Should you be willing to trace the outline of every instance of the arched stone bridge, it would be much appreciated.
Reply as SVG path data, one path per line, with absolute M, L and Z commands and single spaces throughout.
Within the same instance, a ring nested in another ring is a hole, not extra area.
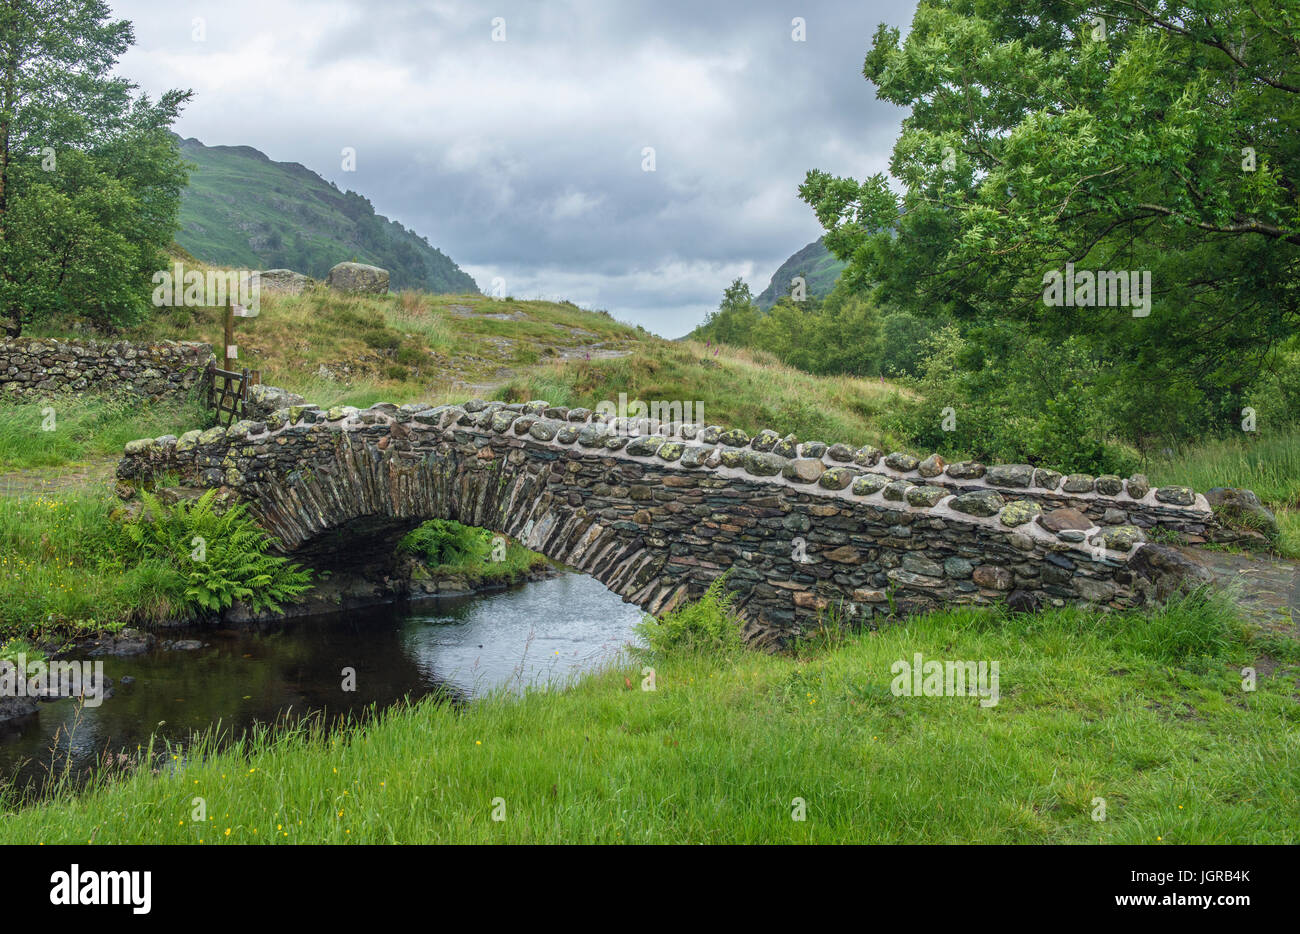
M 738 430 L 684 425 L 658 435 L 637 434 L 630 422 L 540 402 L 508 405 L 475 400 L 459 406 L 290 407 L 261 421 L 129 443 L 117 473 L 124 491 L 174 475 L 184 487 L 226 487 L 248 503 L 285 551 L 317 565 L 343 566 L 365 555 L 390 554 L 397 538 L 426 519 L 445 518 L 499 532 L 593 577 L 654 615 L 695 597 L 725 571 L 751 641 L 780 643 L 831 607 L 860 621 L 952 603 L 993 603 L 1007 600 L 1024 609 L 1077 602 L 1129 607 L 1201 579 L 1198 570 L 1171 550 L 1145 541 L 1156 527 L 1199 540 L 1232 538 L 1216 520 L 1204 496 L 1182 487 L 1152 489 L 1143 477 L 1067 475 L 1023 465 L 985 466 L 797 440 L 765 430 L 752 438 Z

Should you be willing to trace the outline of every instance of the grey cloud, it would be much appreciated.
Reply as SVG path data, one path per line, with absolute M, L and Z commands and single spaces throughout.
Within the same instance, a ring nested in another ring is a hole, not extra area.
M 497 274 L 547 297 L 574 297 L 672 337 L 688 330 L 716 303 L 729 279 L 742 273 L 760 290 L 780 261 L 821 232 L 795 191 L 809 167 L 859 176 L 885 170 L 902 111 L 878 101 L 861 75 L 863 57 L 878 21 L 907 26 L 914 3 L 776 2 L 504 2 L 500 3 L 228 0 L 209 14 L 209 42 L 187 45 L 191 17 L 204 14 L 160 0 L 117 0 L 114 12 L 135 21 L 138 41 L 121 70 L 152 93 L 173 86 L 193 87 L 197 94 L 177 131 L 205 142 L 256 146 L 275 159 L 300 162 L 369 198 L 378 210 L 416 230 L 481 279 Z M 338 151 L 346 144 L 358 148 L 357 172 L 341 172 Z M 807 43 L 789 40 L 793 16 L 807 20 Z M 655 147 L 657 172 L 641 172 L 641 147 Z M 494 15 L 506 18 L 506 43 L 489 40 Z

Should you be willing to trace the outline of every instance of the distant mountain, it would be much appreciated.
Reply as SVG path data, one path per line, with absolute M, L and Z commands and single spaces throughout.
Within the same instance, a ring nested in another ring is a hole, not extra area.
M 833 256 L 820 239 L 807 245 L 785 261 L 772 277 L 766 289 L 756 297 L 755 302 L 763 310 L 769 310 L 779 298 L 791 295 L 791 279 L 801 275 L 806 279 L 808 297 L 819 299 L 826 297 L 833 289 L 840 274 L 847 264 Z
M 254 269 L 289 268 L 322 279 L 337 262 L 350 261 L 369 263 L 389 270 L 392 289 L 416 288 L 435 293 L 478 293 L 476 282 L 422 236 L 377 213 L 368 199 L 354 192 L 345 192 L 300 164 L 275 162 L 258 150 L 245 146 L 206 146 L 194 138 L 180 141 L 181 155 L 192 164 L 190 182 L 183 194 L 177 243 L 201 261 L 219 265 Z

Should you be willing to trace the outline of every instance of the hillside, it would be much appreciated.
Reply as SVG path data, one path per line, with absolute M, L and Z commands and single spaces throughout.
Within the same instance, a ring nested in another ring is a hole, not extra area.
M 180 142 L 181 155 L 191 164 L 190 182 L 183 195 L 177 244 L 204 262 L 238 268 L 290 268 L 322 279 L 336 263 L 349 260 L 374 264 L 389 270 L 392 289 L 421 289 L 436 293 L 477 293 L 477 283 L 425 238 L 376 212 L 368 199 L 352 191 L 344 192 L 301 164 L 274 162 L 258 150 L 244 146 L 206 146 L 194 138 Z
M 807 245 L 783 262 L 773 275 L 767 286 L 754 300 L 762 310 L 769 310 L 780 297 L 789 295 L 791 279 L 801 274 L 806 279 L 809 298 L 822 299 L 831 292 L 846 264 L 832 255 L 819 238 Z

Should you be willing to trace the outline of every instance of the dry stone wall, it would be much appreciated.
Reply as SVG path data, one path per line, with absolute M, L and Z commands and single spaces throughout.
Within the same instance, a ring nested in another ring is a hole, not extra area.
M 165 341 L 144 342 L 11 338 L 0 341 L 0 398 L 38 398 L 65 392 L 123 393 L 151 400 L 190 394 L 205 385 L 207 369 L 215 360 L 210 346 L 202 343 Z
M 1221 532 L 1204 497 L 1182 486 L 1154 489 L 1141 478 L 1064 476 L 1020 465 L 957 464 L 760 433 L 753 437 L 717 426 L 673 426 L 665 435 L 637 434 L 633 424 L 543 402 L 507 405 L 474 400 L 462 406 L 377 405 L 365 410 L 291 405 L 263 420 L 129 443 L 118 471 L 123 496 L 166 473 L 193 487 L 220 487 L 245 500 L 284 549 L 314 563 L 341 566 L 390 551 L 401 534 L 429 518 L 446 518 L 497 531 L 600 580 L 626 599 L 657 615 L 695 597 L 724 571 L 752 641 L 778 646 L 830 608 L 861 622 L 945 605 L 1009 603 L 1021 609 L 1078 603 L 1127 608 L 1203 582 L 1205 575 L 1170 548 L 1146 540 L 1156 527 L 1213 538 Z

